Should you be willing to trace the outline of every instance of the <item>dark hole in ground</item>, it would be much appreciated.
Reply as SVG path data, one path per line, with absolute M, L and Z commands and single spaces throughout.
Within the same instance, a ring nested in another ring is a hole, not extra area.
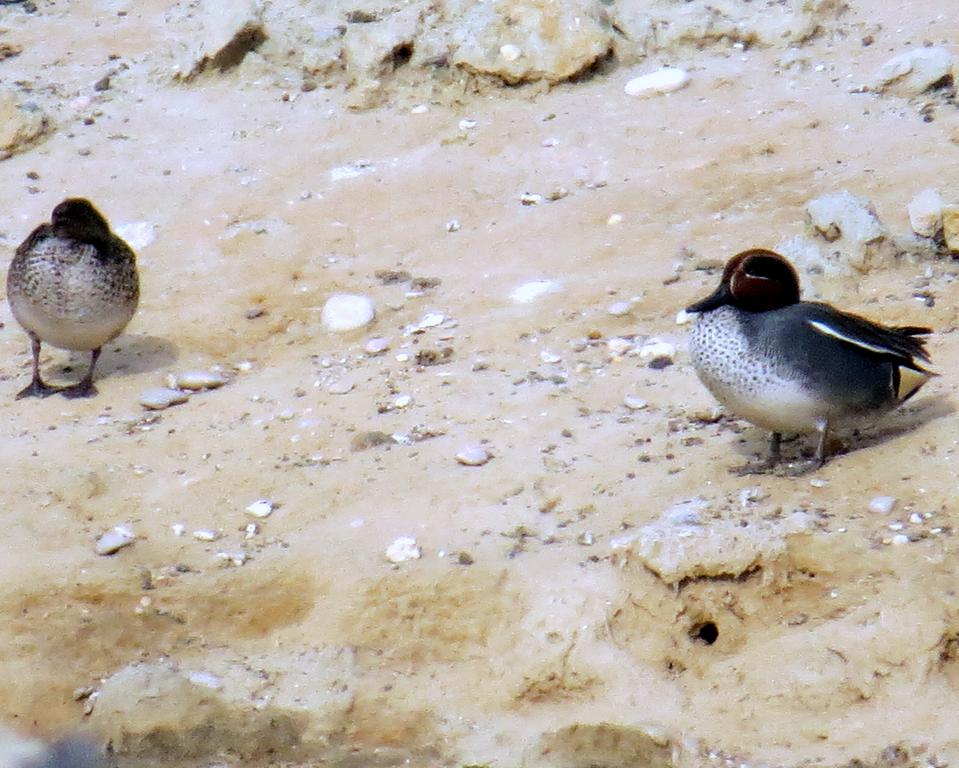
M 712 621 L 706 621 L 697 624 L 691 629 L 690 634 L 691 639 L 702 642 L 707 645 L 711 645 L 715 643 L 719 634 L 717 625 Z
M 394 70 L 398 69 L 411 61 L 414 51 L 413 43 L 407 42 L 397 46 L 392 50 L 390 59 Z

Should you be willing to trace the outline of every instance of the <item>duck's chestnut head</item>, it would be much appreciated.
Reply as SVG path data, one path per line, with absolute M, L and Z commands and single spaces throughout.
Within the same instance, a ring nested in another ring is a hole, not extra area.
M 750 249 L 733 256 L 725 265 L 720 285 L 711 295 L 687 308 L 688 312 L 706 312 L 724 305 L 729 305 L 746 311 L 759 312 L 774 310 L 799 302 L 800 296 L 798 275 L 790 263 L 781 255 L 767 249 Z

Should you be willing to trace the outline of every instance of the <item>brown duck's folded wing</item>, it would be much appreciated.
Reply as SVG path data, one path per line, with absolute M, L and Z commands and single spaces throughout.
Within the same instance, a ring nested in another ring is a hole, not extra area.
M 18 247 L 15 254 L 18 256 L 29 251 L 40 241 L 53 236 L 53 231 L 50 224 L 43 224 L 36 227 Z
M 908 368 L 925 373 L 931 373 L 922 366 L 931 363 L 926 348 L 924 339 L 918 337 L 931 333 L 931 329 L 915 326 L 886 327 L 859 316 L 841 312 L 822 305 L 818 311 L 812 313 L 808 320 L 810 326 L 818 332 Z

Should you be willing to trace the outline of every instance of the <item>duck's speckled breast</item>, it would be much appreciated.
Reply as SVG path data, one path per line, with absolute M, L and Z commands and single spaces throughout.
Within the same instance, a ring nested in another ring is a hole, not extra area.
M 696 321 L 691 332 L 689 348 L 691 359 L 699 377 L 715 398 L 734 414 L 768 430 L 780 432 L 805 432 L 815 430 L 821 420 L 828 417 L 829 405 L 815 397 L 800 375 L 792 375 L 766 346 L 756 344 L 744 330 L 740 310 L 726 305 L 702 314 Z

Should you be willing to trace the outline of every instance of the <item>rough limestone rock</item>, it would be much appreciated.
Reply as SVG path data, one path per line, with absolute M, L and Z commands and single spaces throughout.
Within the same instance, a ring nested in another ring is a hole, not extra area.
M 814 231 L 832 245 L 832 264 L 838 268 L 849 266 L 860 272 L 866 272 L 876 260 L 888 250 L 887 231 L 878 218 L 871 204 L 867 201 L 856 197 L 847 191 L 824 195 L 809 202 L 806 208 L 808 222 Z
M 91 719 L 91 725 L 108 740 L 114 753 L 141 759 L 157 757 L 166 760 L 205 758 L 222 753 L 233 753 L 246 760 L 269 755 L 279 758 L 293 755 L 300 744 L 304 719 L 286 710 L 271 706 L 255 707 L 250 697 L 243 702 L 234 701 L 218 688 L 216 676 L 206 674 L 191 674 L 181 671 L 173 665 L 157 664 L 131 664 L 106 680 L 101 687 Z
M 951 52 L 942 47 L 922 47 L 908 50 L 886 61 L 877 71 L 875 89 L 884 92 L 890 92 L 907 97 L 915 96 L 925 91 L 951 74 L 957 60 Z
M 798 44 L 813 36 L 825 22 L 836 15 L 835 3 L 824 0 L 795 0 L 785 3 L 774 0 L 746 4 L 732 0 L 721 0 L 709 3 L 678 3 L 671 0 L 657 0 L 641 3 L 625 1 L 610 3 L 607 12 L 611 23 L 619 33 L 615 39 L 615 51 L 619 62 L 630 65 L 657 51 L 674 51 L 686 47 L 700 48 L 716 44 L 727 45 L 732 41 L 769 46 Z
M 472 0 L 455 0 L 449 4 L 452 15 L 462 14 L 461 21 L 452 32 L 453 64 L 474 72 L 496 77 L 509 84 L 538 81 L 559 82 L 576 76 L 607 55 L 612 47 L 612 30 L 606 21 L 600 3 L 589 0 L 505 0 L 479 3 Z
M 687 503 L 668 510 L 656 521 L 641 528 L 628 541 L 620 541 L 613 545 L 627 551 L 627 557 L 635 556 L 650 570 L 670 585 L 697 578 L 736 578 L 774 559 L 786 550 L 787 536 L 812 529 L 812 519 L 807 513 L 798 511 L 782 519 L 771 521 L 758 520 L 745 526 L 735 520 L 718 520 L 703 524 L 696 510 Z
M 908 207 L 910 223 L 914 232 L 923 237 L 934 237 L 942 226 L 942 212 L 943 202 L 937 190 L 931 188 L 922 191 L 913 198 Z
M 541 739 L 538 745 L 538 754 L 532 756 L 532 765 L 554 768 L 577 768 L 588 765 L 600 765 L 606 768 L 632 768 L 637 765 L 646 768 L 671 768 L 675 765 L 671 741 L 661 729 L 654 725 L 624 725 L 605 723 L 576 723 L 546 734 Z
M 959 204 L 943 206 L 942 211 L 942 223 L 945 242 L 950 251 L 954 253 L 959 253 Z
M 260 46 L 267 38 L 262 18 L 262 0 L 241 0 L 237 2 L 221 3 L 216 0 L 199 0 L 185 21 L 194 27 L 194 45 L 178 50 L 174 79 L 190 80 L 208 69 L 228 70 L 240 64 L 246 55 Z
M 369 106 L 382 86 L 384 78 L 409 62 L 413 55 L 422 22 L 422 9 L 417 6 L 411 6 L 377 20 L 348 24 L 343 40 L 341 57 L 346 69 L 348 86 L 354 88 L 353 100 L 357 106 Z
M 0 90 L 0 160 L 6 159 L 31 147 L 49 130 L 49 122 L 40 110 L 21 105 L 13 92 Z

